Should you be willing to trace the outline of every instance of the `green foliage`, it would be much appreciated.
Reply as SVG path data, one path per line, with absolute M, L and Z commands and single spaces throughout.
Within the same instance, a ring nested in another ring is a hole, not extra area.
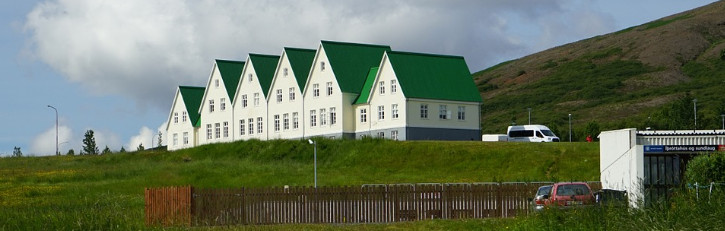
M 693 102 L 694 98 L 689 94 L 686 94 L 675 101 L 667 105 L 654 114 L 652 118 L 653 129 L 661 130 L 694 129 L 694 106 Z
M 13 152 L 12 157 L 22 157 L 23 155 L 23 154 L 20 147 L 15 146 Z
M 586 124 L 585 132 L 584 137 L 589 136 L 595 141 L 598 140 L 597 136 L 601 131 L 599 125 L 596 121 L 591 121 Z
M 721 50 L 720 54 L 720 58 L 723 60 L 725 60 L 725 49 L 724 49 L 722 50 Z
M 93 130 L 87 130 L 84 136 L 83 143 L 83 149 L 81 153 L 81 154 L 86 155 L 96 155 L 99 153 L 98 148 L 95 141 L 94 134 Z
M 690 183 L 708 184 L 712 182 L 725 182 L 725 152 L 716 152 L 718 153 L 703 154 L 697 156 L 690 161 L 687 166 L 686 175 L 687 181 Z
M 102 154 L 111 154 L 112 152 L 108 146 L 106 146 L 101 153 Z
M 622 48 L 616 47 L 614 48 L 607 49 L 605 50 L 601 50 L 586 54 L 581 57 L 584 59 L 588 59 L 595 60 L 607 58 L 615 55 L 619 55 L 623 52 Z
M 145 149 L 142 143 L 140 143 L 136 150 L 137 151 L 144 151 Z
M 125 153 L 126 151 L 124 147 L 122 146 L 120 150 L 119 149 L 119 153 Z
M 674 22 L 681 20 L 690 18 L 694 17 L 694 15 L 688 14 L 687 15 L 683 15 L 666 20 L 659 20 L 644 24 L 646 30 L 652 29 L 667 25 Z
M 75 154 L 75 153 L 74 149 L 69 149 L 69 150 L 66 155 L 70 156 L 74 156 Z

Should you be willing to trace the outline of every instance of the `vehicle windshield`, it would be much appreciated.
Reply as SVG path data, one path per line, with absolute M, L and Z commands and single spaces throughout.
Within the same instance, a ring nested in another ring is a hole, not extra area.
M 546 136 L 556 136 L 552 131 L 548 130 L 541 130 L 542 133 Z
M 566 184 L 564 185 L 560 185 L 558 186 L 556 195 L 559 196 L 584 195 L 586 195 L 590 193 L 588 188 L 586 185 L 580 184 Z
M 551 190 L 551 185 L 547 186 L 543 186 L 539 188 L 536 195 L 549 195 Z

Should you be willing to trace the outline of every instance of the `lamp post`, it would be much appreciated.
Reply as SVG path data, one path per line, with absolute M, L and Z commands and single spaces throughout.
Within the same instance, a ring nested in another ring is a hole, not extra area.
M 568 114 L 569 120 L 569 142 L 572 142 L 572 121 L 571 123 L 572 118 L 572 114 Z
M 59 151 L 58 150 L 59 146 L 58 141 L 58 112 L 56 108 L 50 105 L 48 105 L 46 106 L 55 110 L 56 120 L 56 150 L 55 155 L 59 155 Z
M 696 102 L 697 104 L 697 99 L 693 99 L 694 111 L 694 122 L 695 130 L 697 130 L 697 106 Z
M 528 124 L 531 125 L 531 109 L 533 109 L 529 107 L 528 109 L 527 107 L 528 111 Z
M 310 139 L 308 139 L 309 144 L 315 145 L 314 146 L 314 187 L 317 188 L 317 166 L 316 149 L 316 142 L 315 142 Z

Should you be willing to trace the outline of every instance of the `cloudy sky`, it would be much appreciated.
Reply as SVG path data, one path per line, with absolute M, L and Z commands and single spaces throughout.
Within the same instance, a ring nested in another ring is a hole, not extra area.
M 196 1 L 192 0 L 135 0 L 113 1 L 83 0 L 20 1 L 0 0 L 0 67 L 3 81 L 0 85 L 0 120 L 3 124 L 0 134 L 0 155 L 9 155 L 17 145 L 27 155 L 52 155 L 55 150 L 55 111 L 47 105 L 58 108 L 60 152 L 65 153 L 71 148 L 79 152 L 85 130 L 94 130 L 98 146 L 102 149 L 106 146 L 115 151 L 123 147 L 132 151 L 140 143 L 147 147 L 156 140 L 151 137 L 164 127 L 177 85 L 205 85 L 214 59 L 244 60 L 248 53 L 280 54 L 283 47 L 315 48 L 320 40 L 328 40 L 389 45 L 395 50 L 457 55 L 464 56 L 472 73 L 501 62 L 574 41 L 619 30 L 714 2 L 710 0 L 469 0 L 400 0 L 349 0 L 252 1 L 229 0 Z

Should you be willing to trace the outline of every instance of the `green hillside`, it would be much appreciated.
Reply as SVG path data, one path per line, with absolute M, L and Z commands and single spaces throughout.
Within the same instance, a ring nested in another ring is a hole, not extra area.
M 192 185 L 198 187 L 214 188 L 313 185 L 313 146 L 302 140 L 252 141 L 210 145 L 173 152 L 152 151 L 94 156 L 69 156 L 0 158 L 0 230 L 15 230 L 19 229 L 44 230 L 78 229 L 83 230 L 116 229 L 143 229 L 144 200 L 143 191 L 145 187 Z M 318 140 L 318 186 L 405 183 L 575 180 L 594 181 L 599 179 L 598 162 L 598 143 L 495 143 L 473 142 L 405 142 L 371 139 L 367 140 Z
M 725 2 L 720 1 L 703 7 L 616 32 L 572 43 L 503 63 L 473 74 L 484 101 L 482 109 L 482 127 L 484 133 L 503 133 L 508 125 L 528 123 L 528 108 L 532 108 L 532 123 L 549 125 L 561 137 L 568 136 L 568 114 L 572 114 L 575 140 L 582 140 L 588 133 L 596 136 L 596 130 L 620 129 L 628 127 L 661 129 L 694 129 L 693 99 L 697 99 L 697 129 L 721 129 L 720 115 L 725 113 L 725 94 L 721 94 L 725 86 L 725 46 Z

